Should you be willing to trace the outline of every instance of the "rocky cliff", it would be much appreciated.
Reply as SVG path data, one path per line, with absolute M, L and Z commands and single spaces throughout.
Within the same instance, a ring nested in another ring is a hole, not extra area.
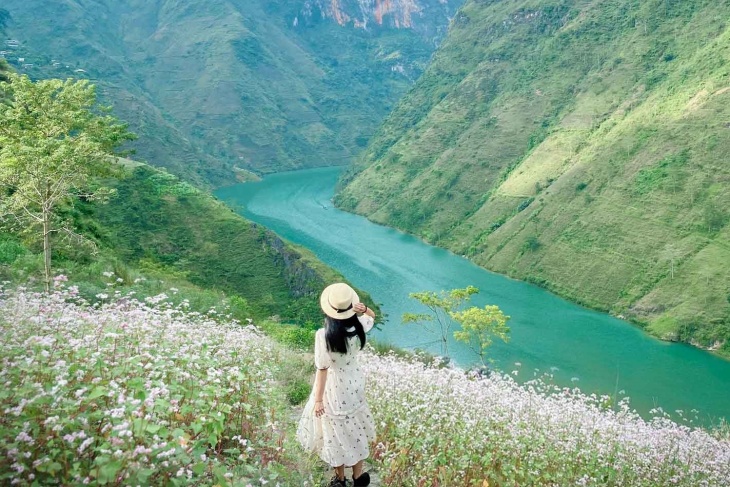
M 437 30 L 441 30 L 442 26 L 439 22 L 434 23 L 432 19 L 452 17 L 458 2 L 443 0 L 306 0 L 301 11 L 301 17 L 310 21 L 318 15 L 323 18 L 331 19 L 342 26 L 351 25 L 357 28 L 366 29 L 377 26 L 401 29 L 413 29 L 420 32 Z M 294 20 L 299 23 L 299 16 Z

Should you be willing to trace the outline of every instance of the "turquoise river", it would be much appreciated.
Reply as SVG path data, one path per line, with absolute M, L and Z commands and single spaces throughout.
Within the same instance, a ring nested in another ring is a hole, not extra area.
M 516 374 L 517 380 L 528 380 L 536 375 L 550 374 L 559 385 L 580 387 L 585 392 L 630 397 L 631 405 L 644 415 L 657 406 L 677 417 L 677 409 L 703 424 L 715 423 L 721 418 L 730 418 L 730 362 L 686 345 L 661 342 L 648 336 L 635 326 L 611 316 L 586 309 L 562 299 L 538 287 L 489 272 L 450 252 L 428 245 L 413 237 L 334 208 L 331 202 L 339 168 L 325 168 L 272 175 L 259 183 L 246 183 L 219 190 L 216 195 L 250 219 L 266 226 L 290 241 L 308 248 L 320 259 L 343 274 L 354 285 L 369 292 L 387 315 L 387 320 L 374 338 L 406 348 L 421 348 L 437 353 L 441 350 L 434 337 L 417 325 L 403 325 L 400 320 L 402 313 L 423 311 L 408 295 L 413 292 L 428 290 L 438 291 L 474 285 L 482 291 L 471 300 L 474 305 L 497 304 L 510 316 L 511 338 L 509 343 L 495 343 L 490 351 L 496 367 Z M 460 343 L 449 343 L 449 354 L 458 364 L 467 367 L 475 362 L 475 356 Z

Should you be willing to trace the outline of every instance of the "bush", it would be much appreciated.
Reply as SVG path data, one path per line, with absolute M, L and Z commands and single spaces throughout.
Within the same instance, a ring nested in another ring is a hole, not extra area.
M 541 244 L 537 237 L 533 236 L 529 236 L 531 237 L 528 237 L 523 245 L 523 250 L 533 252 L 538 250 L 541 246 Z
M 27 249 L 15 240 L 0 240 L 0 264 L 12 264 L 18 257 L 27 253 Z

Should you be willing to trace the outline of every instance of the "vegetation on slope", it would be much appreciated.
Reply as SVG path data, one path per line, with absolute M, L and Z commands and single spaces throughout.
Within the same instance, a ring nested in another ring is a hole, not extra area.
M 212 314 L 191 313 L 160 295 L 141 302 L 128 295 L 91 307 L 60 281 L 56 293 L 49 296 L 0 288 L 0 379 L 5 386 L 0 392 L 0 406 L 5 413 L 0 424 L 0 479 L 5 485 L 105 485 L 288 486 L 319 485 L 328 472 L 294 442 L 295 415 L 288 407 L 282 385 L 291 374 L 314 373 L 313 360 L 277 346 L 253 329 Z M 647 422 L 632 413 L 624 402 L 613 411 L 609 398 L 586 397 L 575 390 L 559 390 L 534 381 L 522 388 L 507 376 L 476 377 L 390 356 L 380 357 L 363 352 L 368 398 L 378 430 L 371 457 L 384 486 L 400 487 L 460 485 L 482 487 L 583 485 L 588 486 L 654 487 L 662 485 L 722 487 L 730 481 L 730 445 L 726 435 L 678 425 L 661 416 Z
M 3 113 L 7 123 L 3 126 L 0 155 L 0 276 L 22 282 L 37 277 L 41 268 L 46 291 L 51 287 L 51 260 L 59 267 L 70 267 L 72 279 L 84 289 L 83 296 L 92 301 L 105 294 L 108 285 L 139 285 L 139 269 L 147 268 L 157 277 L 174 277 L 184 288 L 201 287 L 227 293 L 238 314 L 250 313 L 253 317 L 278 315 L 310 328 L 320 325 L 321 313 L 314 298 L 326 284 L 341 278 L 303 250 L 298 250 L 280 240 L 276 235 L 247 221 L 205 193 L 171 175 L 133 161 L 114 158 L 106 151 L 131 136 L 112 116 L 97 117 L 94 88 L 86 82 L 51 80 L 32 83 L 27 77 L 11 76 L 12 83 L 0 86 L 8 98 Z M 36 117 L 33 112 L 40 105 L 43 117 Z M 112 275 L 118 280 L 108 282 Z
M 706 0 L 597 1 L 531 0 L 517 2 L 469 0 L 452 21 L 451 31 L 426 72 L 388 118 L 350 172 L 344 176 L 336 204 L 464 254 L 485 267 L 540 284 L 578 302 L 633 319 L 661 338 L 691 342 L 730 354 L 730 183 L 728 123 L 730 93 L 728 5 Z
M 119 179 L 104 181 L 104 185 L 116 190 L 116 196 L 106 205 L 79 200 L 64 210 L 65 217 L 73 220 L 79 233 L 91 239 L 91 246 L 74 247 L 60 242 L 54 253 L 56 267 L 69 274 L 75 283 L 81 283 L 82 296 L 96 302 L 96 294 L 105 293 L 109 279 L 103 278 L 103 272 L 111 271 L 128 286 L 142 285 L 145 293 L 162 292 L 164 286 L 135 282 L 138 278 L 151 275 L 171 286 L 189 290 L 184 297 L 200 303 L 196 308 L 215 306 L 214 302 L 227 295 L 239 318 L 276 316 L 309 328 L 319 326 L 321 313 L 317 306 L 315 297 L 327 283 L 342 279 L 339 275 L 319 262 L 307 251 L 284 242 L 268 230 L 244 219 L 210 196 L 167 173 L 131 161 L 125 163 L 134 166 Z M 42 270 L 43 264 L 34 240 L 6 233 L 0 235 L 0 273 L 20 281 Z M 193 289 L 208 289 L 195 299 Z
M 95 0 L 83 6 L 70 0 L 29 3 L 23 0 L 8 0 L 3 4 L 13 16 L 12 33 L 21 43 L 12 53 L 19 70 L 35 77 L 81 76 L 98 82 L 105 99 L 140 137 L 137 156 L 198 184 L 222 185 L 236 180 L 237 167 L 261 173 L 305 167 L 344 164 L 365 145 L 370 134 L 423 69 L 457 1 L 419 0 L 425 14 L 413 16 L 412 29 L 397 29 L 387 20 L 380 26 L 374 20 L 368 29 L 356 28 L 352 21 L 340 26 L 333 18 L 322 18 L 319 8 L 304 0 L 269 1 L 231 0 L 196 1 L 166 0 Z M 338 7 L 361 14 L 358 2 L 337 2 Z

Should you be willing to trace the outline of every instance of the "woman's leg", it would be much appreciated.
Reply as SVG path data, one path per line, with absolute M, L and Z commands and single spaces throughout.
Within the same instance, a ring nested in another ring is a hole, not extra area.
M 335 473 L 338 479 L 340 480 L 344 480 L 345 478 L 345 465 L 340 465 L 342 466 L 334 467 Z
M 352 467 L 353 475 L 353 479 L 355 479 L 359 478 L 362 473 L 364 460 L 360 460 L 359 462 Z

